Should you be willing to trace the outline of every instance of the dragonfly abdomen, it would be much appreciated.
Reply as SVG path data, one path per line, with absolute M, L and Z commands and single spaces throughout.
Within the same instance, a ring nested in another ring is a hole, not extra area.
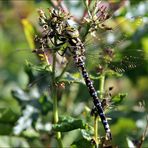
M 81 72 L 86 84 L 86 85 L 88 88 L 90 95 L 93 99 L 93 102 L 98 113 L 100 117 L 105 130 L 108 138 L 111 139 L 112 139 L 110 128 L 108 122 L 106 118 L 102 107 L 101 102 L 97 95 L 97 93 L 89 76 L 86 70 L 84 61 L 81 55 L 77 55 L 76 51 L 75 51 L 73 56 L 74 60 L 74 62 L 77 66 L 77 67 L 81 69 Z

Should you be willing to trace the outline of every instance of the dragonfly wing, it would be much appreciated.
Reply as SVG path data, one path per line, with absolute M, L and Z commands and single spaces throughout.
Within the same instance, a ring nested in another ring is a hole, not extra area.
M 133 33 L 135 33 L 143 22 L 142 18 L 140 16 L 138 17 L 132 17 L 127 19 L 125 18 L 119 17 L 117 20 L 113 19 L 107 20 L 106 24 L 110 24 L 111 28 L 112 28 L 111 30 L 99 29 L 96 31 L 95 36 L 89 35 L 87 36 L 86 41 L 84 44 L 86 47 L 95 49 L 96 48 L 104 48 L 108 47 L 108 46 L 112 48 L 116 46 L 117 47 L 121 46 L 126 41 L 130 38 L 132 37 Z
M 105 62 L 108 66 L 108 68 L 117 72 L 122 73 L 130 70 L 133 69 L 137 68 L 148 62 L 148 56 L 143 50 L 135 49 L 129 49 L 126 51 L 127 50 L 120 52 L 115 52 L 114 50 L 114 56 L 110 58 L 112 59 L 109 62 L 108 59 L 104 57 L 109 55 L 100 54 L 103 52 L 99 51 L 97 54 L 97 52 L 93 53 L 91 50 L 91 53 L 87 52 L 86 55 L 86 59 L 91 65 L 96 66 L 103 63 L 104 64 Z

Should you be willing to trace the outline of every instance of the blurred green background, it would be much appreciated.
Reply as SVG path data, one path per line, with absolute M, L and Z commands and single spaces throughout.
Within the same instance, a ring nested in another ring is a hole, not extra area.
M 22 23 L 22 19 L 26 19 L 31 24 L 35 31 L 39 30 L 37 9 L 41 8 L 45 10 L 51 7 L 57 0 L 30 0 L 1 0 L 0 3 L 0 147 L 27 147 L 31 146 L 44 147 L 46 146 L 51 147 L 56 145 L 52 131 L 50 134 L 51 129 L 52 113 L 50 105 L 46 101 L 46 97 L 39 92 L 38 87 L 39 83 L 34 80 L 35 86 L 31 87 L 27 87 L 29 79 L 26 66 L 26 61 L 37 63 L 37 58 L 32 54 L 31 46 L 29 45 L 24 32 L 24 27 Z M 133 1 L 128 1 L 126 6 L 120 5 L 124 8 L 121 13 L 117 15 L 114 19 L 117 20 L 124 16 L 130 15 L 137 16 L 141 16 L 142 20 L 142 24 L 136 28 L 129 39 L 131 43 L 129 48 L 141 49 L 144 55 L 142 61 L 140 59 L 137 67 L 133 70 L 127 71 L 121 78 L 111 77 L 107 79 L 105 84 L 106 88 L 113 86 L 115 91 L 114 93 L 123 92 L 128 94 L 128 95 L 121 104 L 110 111 L 108 116 L 112 118 L 111 125 L 113 136 L 114 145 L 119 145 L 119 147 L 126 147 L 131 144 L 127 143 L 131 140 L 138 140 L 144 131 L 146 126 L 146 117 L 148 109 L 148 65 L 148 21 L 148 1 L 131 0 Z M 60 115 L 71 115 L 75 117 L 81 117 L 81 113 L 85 110 L 85 105 L 92 106 L 87 89 L 84 85 L 79 83 L 66 86 L 62 100 L 60 103 Z M 83 1 L 73 0 L 72 1 L 64 0 L 65 4 L 72 14 L 78 18 L 82 16 L 84 8 Z M 76 139 L 79 137 L 77 131 L 73 131 L 65 134 L 63 139 L 65 146 L 69 146 Z M 22 97 L 21 103 L 20 104 L 19 99 L 13 98 L 11 92 L 13 90 L 17 90 Z M 40 107 L 41 103 L 35 105 L 34 98 L 39 98 L 39 100 L 44 100 L 42 105 L 46 108 Z M 143 147 L 148 147 L 148 137 L 147 135 Z M 23 94 L 25 89 L 29 94 Z M 128 33 L 128 29 L 123 31 Z M 47 78 L 42 82 L 46 82 Z M 51 112 L 47 112 L 49 108 Z M 91 68 L 88 62 L 87 65 Z M 30 104 L 30 106 L 26 105 Z

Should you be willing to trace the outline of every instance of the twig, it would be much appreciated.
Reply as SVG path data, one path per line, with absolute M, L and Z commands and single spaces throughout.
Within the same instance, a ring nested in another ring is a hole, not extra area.
M 52 90 L 53 104 L 53 110 L 54 124 L 57 124 L 59 119 L 58 114 L 58 105 L 57 94 L 57 90 L 55 84 L 55 71 L 56 59 L 56 55 L 57 54 L 53 53 L 53 57 L 52 72 L 53 70 L 52 80 L 53 84 L 52 85 Z M 63 145 L 61 139 L 61 133 L 60 132 L 56 132 L 56 138 L 58 142 L 60 148 L 63 148 Z

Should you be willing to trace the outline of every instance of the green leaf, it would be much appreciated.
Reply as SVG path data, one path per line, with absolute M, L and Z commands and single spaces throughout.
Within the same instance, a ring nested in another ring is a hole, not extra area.
M 84 80 L 80 77 L 80 73 L 76 73 L 72 74 L 68 72 L 65 72 L 63 76 L 63 77 L 59 80 L 63 82 L 74 83 L 80 83 L 85 84 Z
M 49 87 L 52 75 L 52 71 L 51 66 L 43 63 L 41 63 L 37 65 L 35 65 L 29 62 L 28 61 L 26 67 L 25 65 L 25 70 L 29 78 L 28 85 L 28 87 L 32 87 L 35 83 L 38 88 L 38 90 L 44 90 L 48 88 L 46 87 Z
M 0 123 L 0 135 L 8 135 L 12 133 L 13 125 L 12 124 L 4 123 Z
M 35 130 L 31 128 L 28 129 L 22 132 L 22 134 L 24 137 L 31 138 L 39 138 L 40 135 L 38 134 L 40 133 Z
M 88 148 L 92 148 L 95 146 L 93 145 L 92 145 L 91 141 L 89 141 L 85 139 L 81 139 L 79 140 L 74 142 L 70 147 L 71 148 L 85 148 L 83 147 Z
M 122 77 L 122 73 L 117 72 L 113 70 L 109 70 L 111 69 L 107 70 L 106 71 L 106 75 L 110 77 L 110 76 L 121 77 Z
M 22 19 L 22 22 L 24 30 L 25 35 L 29 45 L 32 50 L 35 49 L 34 39 L 35 31 L 31 23 L 26 19 Z
M 89 140 L 91 140 L 94 134 L 94 130 L 91 130 L 94 128 L 90 129 L 83 129 L 82 128 L 81 133 L 84 139 Z
M 15 89 L 17 90 L 12 90 L 12 92 L 11 92 L 13 97 L 20 103 L 22 107 L 29 105 L 33 107 L 35 111 L 37 108 L 37 110 L 42 112 L 43 115 L 44 113 L 44 115 L 48 113 L 49 111 L 53 109 L 53 102 L 52 104 L 51 100 L 48 99 L 47 95 L 44 94 L 38 98 L 33 98 L 35 97 L 30 95 L 30 97 L 28 92 L 28 94 L 24 91 L 20 89 Z
M 15 120 L 17 120 L 19 115 L 18 115 L 15 113 L 9 108 L 0 108 L 0 122 L 3 123 L 13 123 L 17 121 Z
M 27 141 L 23 138 L 8 136 L 0 136 L 0 147 L 3 148 L 1 147 L 5 148 L 3 147 L 8 148 L 13 148 L 11 147 L 16 148 L 16 147 L 29 148 L 30 147 Z
M 16 90 L 12 90 L 11 93 L 14 98 L 20 103 L 25 102 L 23 101 L 28 101 L 31 99 L 29 97 L 23 90 L 19 89 L 14 89 Z
M 126 93 L 119 93 L 119 94 L 115 96 L 112 98 L 112 103 L 113 101 L 114 105 L 116 105 L 120 104 L 123 100 L 123 98 L 124 100 L 127 95 Z
M 18 101 L 21 107 L 22 111 L 22 115 L 18 120 L 17 124 L 15 128 L 16 130 L 15 129 L 16 133 L 18 130 L 18 134 L 22 133 L 25 130 L 27 130 L 31 128 L 35 128 L 39 118 L 43 115 L 45 116 L 48 112 L 52 110 L 53 106 L 51 101 L 50 100 L 45 94 L 41 96 L 33 96 L 35 95 L 35 91 L 34 94 L 31 94 L 31 92 L 27 92 L 20 89 L 16 89 L 18 90 L 13 90 L 12 93 L 13 97 Z M 23 124 L 23 122 L 27 123 L 28 124 Z
M 49 111 L 53 110 L 53 103 L 48 99 L 46 95 L 44 95 L 39 98 L 39 103 L 41 107 L 41 111 L 43 115 L 46 115 Z
M 32 64 L 32 63 L 27 61 L 26 63 L 26 67 L 27 65 L 28 69 L 32 69 L 38 71 L 46 71 L 51 72 L 52 70 L 51 65 L 48 65 L 44 63 L 41 63 L 37 65 Z M 26 68 L 26 70 L 27 70 L 27 69 Z
M 63 120 L 57 124 L 54 124 L 53 127 L 54 132 L 55 131 L 66 132 L 77 129 L 86 129 L 88 126 L 83 120 L 79 119 L 75 119 L 71 117 L 69 118 L 70 117 L 66 118 L 62 118 L 65 120 Z
M 67 122 L 73 120 L 74 118 L 70 116 L 60 116 L 59 118 L 59 122 Z
M 116 124 L 111 127 L 114 137 L 115 140 L 116 138 L 116 143 L 117 145 L 121 145 L 121 142 L 123 146 L 126 147 L 127 147 L 126 139 L 125 139 L 127 135 L 130 135 L 136 128 L 136 124 L 134 120 L 126 118 L 120 118 Z

